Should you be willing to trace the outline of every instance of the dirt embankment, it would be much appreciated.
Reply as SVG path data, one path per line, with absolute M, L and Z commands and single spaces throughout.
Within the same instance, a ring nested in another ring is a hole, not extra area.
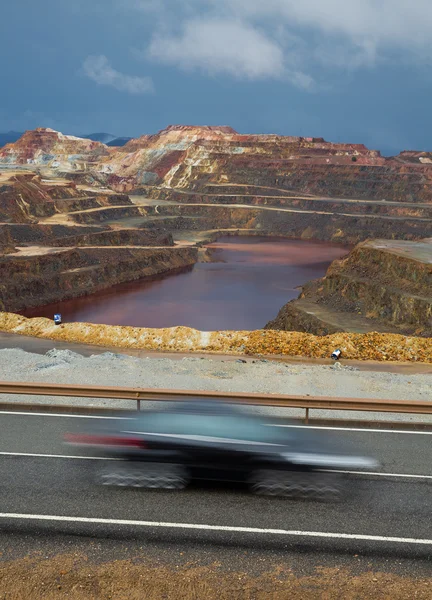
M 107 347 L 188 352 L 218 352 L 227 354 L 252 355 L 279 355 L 318 358 L 328 358 L 336 348 L 340 348 L 344 358 L 362 360 L 432 362 L 432 339 L 391 334 L 370 333 L 366 334 L 339 333 L 322 337 L 300 332 L 267 330 L 249 331 L 226 331 L 204 332 L 184 327 L 156 329 L 101 325 L 86 323 L 66 323 L 57 327 L 51 320 L 44 318 L 29 319 L 13 313 L 1 312 L 0 317 L 0 331 L 61 341 L 92 344 Z
M 191 247 L 142 248 L 138 247 L 107 247 L 105 248 L 80 248 L 52 251 L 31 255 L 8 255 L 0 258 L 0 309 L 14 311 L 90 294 L 117 284 L 193 266 L 198 259 L 198 249 Z

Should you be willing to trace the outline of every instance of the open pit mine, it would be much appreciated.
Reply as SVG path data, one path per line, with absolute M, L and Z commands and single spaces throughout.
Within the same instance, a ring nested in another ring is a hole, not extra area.
M 19 140 L 0 149 L 0 329 L 25 334 L 124 347 L 147 347 L 174 350 L 208 350 L 223 352 L 327 356 L 335 344 L 342 347 L 345 357 L 368 359 L 432 361 L 432 247 L 432 153 L 408 151 L 389 158 L 360 144 L 334 144 L 321 139 L 270 135 L 241 135 L 229 127 L 171 126 L 158 133 L 131 140 L 124 147 L 113 147 L 42 128 L 26 132 Z M 348 254 L 332 263 L 324 277 L 303 285 L 298 298 L 287 303 L 267 325 L 263 321 L 259 332 L 214 332 L 209 336 L 183 328 L 146 332 L 137 328 L 71 323 L 56 328 L 50 320 L 15 315 L 30 308 L 90 295 L 118 284 L 179 272 L 212 258 L 205 245 L 223 235 L 271 236 L 279 238 L 331 242 L 351 248 Z

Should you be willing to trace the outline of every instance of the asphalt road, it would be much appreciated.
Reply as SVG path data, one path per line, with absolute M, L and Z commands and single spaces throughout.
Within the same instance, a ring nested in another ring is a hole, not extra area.
M 236 551 L 250 551 L 259 556 L 268 552 L 279 557 L 287 553 L 325 554 L 326 560 L 335 555 L 343 562 L 361 553 L 380 560 L 384 557 L 397 557 L 403 560 L 417 559 L 416 569 L 423 568 L 432 556 L 431 492 L 432 488 L 432 432 L 328 431 L 330 435 L 342 438 L 380 461 L 380 468 L 369 474 L 349 474 L 349 491 L 343 503 L 334 504 L 254 496 L 241 487 L 195 484 L 181 492 L 99 487 L 93 483 L 94 473 L 106 462 L 62 443 L 64 432 L 76 431 L 89 421 L 81 416 L 53 416 L 0 413 L 0 546 L 11 548 L 12 539 L 15 550 L 24 553 L 39 547 L 41 535 L 51 550 L 87 540 L 88 544 L 109 542 L 112 552 L 116 556 L 113 539 L 120 543 L 117 548 L 145 546 L 151 554 L 162 547 L 172 550 L 187 546 L 188 552 L 215 555 L 223 548 L 230 548 L 225 557 Z

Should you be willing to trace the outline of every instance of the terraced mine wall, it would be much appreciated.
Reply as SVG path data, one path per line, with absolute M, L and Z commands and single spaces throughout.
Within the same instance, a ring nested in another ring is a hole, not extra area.
M 0 221 L 4 222 L 27 223 L 37 222 L 38 219 L 52 216 L 59 211 L 59 207 L 62 203 L 78 202 L 83 196 L 89 202 L 95 202 L 93 192 L 87 192 L 77 189 L 74 183 L 50 184 L 44 183 L 41 178 L 33 173 L 14 175 L 0 184 Z M 100 196 L 102 202 L 109 203 L 108 196 Z M 124 202 L 131 203 L 127 196 L 121 196 Z
M 154 188 L 147 193 L 150 198 L 170 201 L 178 203 L 186 203 L 228 205 L 238 205 L 281 208 L 314 211 L 325 211 L 335 214 L 340 213 L 402 217 L 415 217 L 432 219 L 432 204 L 398 203 L 383 201 L 338 200 L 322 198 L 305 198 L 278 196 L 276 192 L 268 195 L 230 194 L 204 194 Z
M 128 196 L 123 194 L 96 194 L 93 196 L 89 196 L 85 198 L 64 198 L 55 200 L 54 205 L 57 212 L 64 213 L 68 213 L 82 210 L 102 208 L 106 206 L 131 206 L 132 203 Z
M 0 224 L 0 247 L 17 247 L 35 246 L 52 247 L 93 246 L 174 246 L 172 235 L 167 230 L 153 229 L 112 229 L 107 226 L 76 226 L 33 224 Z
M 114 207 L 120 207 L 119 211 L 128 209 L 135 213 L 136 209 L 128 196 L 124 194 L 112 194 L 100 193 L 96 190 L 92 191 L 77 189 L 74 182 L 66 182 L 58 184 L 50 184 L 45 182 L 38 176 L 33 173 L 27 173 L 10 177 L 0 185 L 0 222 L 23 223 L 35 223 L 40 219 L 53 216 L 57 213 L 72 213 L 72 218 L 76 210 L 79 215 L 73 220 L 80 222 L 80 211 L 94 209 L 95 210 Z M 104 219 L 95 217 L 88 217 L 88 222 L 96 222 Z M 103 210 L 99 211 L 103 214 Z
M 190 247 L 175 248 L 134 248 L 109 247 L 105 248 L 81 248 L 52 251 L 47 254 L 29 255 L 25 256 L 9 255 L 0 257 L 0 310 L 17 311 L 93 293 L 120 283 L 157 275 L 193 266 L 198 261 L 198 249 Z
M 431 222 L 427 220 L 423 221 L 417 218 L 379 218 L 371 216 L 332 214 L 313 212 L 301 212 L 241 207 L 223 206 L 186 205 L 158 205 L 157 210 L 158 218 L 146 221 L 144 227 L 167 228 L 173 230 L 205 230 L 235 228 L 249 229 L 261 232 L 262 235 L 276 235 L 290 238 L 319 240 L 355 244 L 368 238 L 403 239 L 421 239 L 431 234 Z
M 191 166 L 189 161 L 184 161 L 169 180 L 170 187 L 199 191 L 209 183 L 227 183 L 243 185 L 246 181 L 249 185 L 278 188 L 299 194 L 311 194 L 315 196 L 342 198 L 386 200 L 402 202 L 432 202 L 432 179 L 431 166 L 427 164 L 405 164 L 394 159 L 382 159 L 368 164 L 354 156 L 357 162 L 352 162 L 352 157 L 345 156 L 335 157 L 323 155 L 320 159 L 301 155 L 295 160 L 288 159 L 282 160 L 278 154 L 278 149 L 274 148 L 275 158 L 259 155 L 219 155 L 213 152 L 205 161 L 196 160 L 196 164 Z
M 349 319 L 349 315 L 361 315 L 370 321 L 371 326 L 386 326 L 404 333 L 432 337 L 432 239 L 417 243 L 403 242 L 388 242 L 384 240 L 370 240 L 355 247 L 345 259 L 333 262 L 324 278 L 307 284 L 303 288 L 300 298 L 291 302 L 284 306 L 275 320 L 265 326 L 270 329 L 305 331 L 321 335 L 333 333 L 344 328 L 333 323 Z M 325 319 L 325 314 L 333 314 L 336 318 L 331 324 Z
M 69 213 L 69 218 L 78 224 L 95 224 L 107 221 L 113 221 L 126 218 L 145 216 L 148 214 L 148 210 L 143 207 L 136 206 L 132 205 L 116 206 L 98 210 L 98 209 L 87 211 L 89 212 L 75 212 Z

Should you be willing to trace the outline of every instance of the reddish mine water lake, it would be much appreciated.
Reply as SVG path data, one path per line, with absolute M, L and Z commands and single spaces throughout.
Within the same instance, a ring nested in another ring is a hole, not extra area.
M 191 269 L 175 274 L 118 285 L 95 294 L 30 310 L 22 313 L 29 317 L 42 316 L 53 318 L 54 313 L 61 313 L 63 322 L 75 321 L 105 324 L 160 328 L 183 325 L 206 331 L 227 329 L 238 330 L 259 329 L 276 316 L 280 308 L 299 294 L 298 287 L 309 281 L 323 276 L 331 262 L 347 254 L 350 248 L 330 243 L 255 237 L 225 237 L 208 246 L 213 250 L 212 258 L 215 262 L 197 264 Z

